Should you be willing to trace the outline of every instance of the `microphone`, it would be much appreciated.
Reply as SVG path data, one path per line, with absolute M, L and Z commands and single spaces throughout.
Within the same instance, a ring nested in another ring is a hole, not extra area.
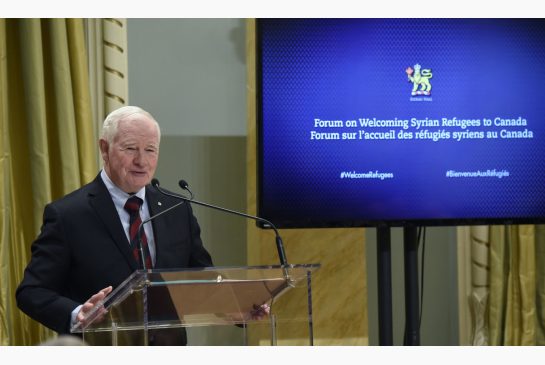
M 174 194 L 167 192 L 160 188 L 158 179 L 152 179 L 152 185 L 161 193 L 165 195 L 177 198 L 187 202 L 192 203 L 236 215 L 262 222 L 269 226 L 274 230 L 276 237 L 276 243 L 279 259 L 282 266 L 288 265 L 281 237 L 277 229 L 273 223 L 263 218 L 236 211 L 229 209 L 198 201 L 193 199 L 194 195 L 190 189 L 189 190 L 188 183 L 184 180 L 180 180 L 179 185 L 182 189 L 188 191 L 191 197 L 189 198 L 182 195 Z
M 144 252 L 143 250 L 142 237 L 142 233 L 144 225 L 145 224 L 160 216 L 181 205 L 185 202 L 183 199 L 182 201 L 156 214 L 141 222 L 141 223 L 138 228 L 137 232 L 138 244 L 138 249 L 139 249 L 142 261 L 142 265 L 144 270 L 147 270 Z M 154 179 L 153 178 L 152 183 L 153 185 L 153 180 L 158 180 Z
M 194 196 L 191 190 L 189 189 L 188 184 L 185 180 L 181 179 L 178 184 L 182 189 L 187 191 L 189 192 L 191 197 L 190 199 L 193 199 Z

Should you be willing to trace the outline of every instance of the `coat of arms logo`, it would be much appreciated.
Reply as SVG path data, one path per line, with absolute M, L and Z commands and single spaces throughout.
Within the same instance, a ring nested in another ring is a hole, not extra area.
M 411 95 L 427 95 L 425 96 L 431 95 L 431 89 L 432 87 L 430 81 L 432 77 L 432 73 L 431 69 L 421 69 L 421 64 L 415 64 L 414 69 L 409 66 L 405 71 L 408 77 L 408 81 L 413 83 L 413 87 Z

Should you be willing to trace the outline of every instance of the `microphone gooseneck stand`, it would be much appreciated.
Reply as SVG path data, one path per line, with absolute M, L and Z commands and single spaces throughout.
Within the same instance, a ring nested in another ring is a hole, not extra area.
M 274 230 L 275 235 L 276 245 L 281 266 L 283 268 L 285 277 L 289 278 L 287 271 L 288 264 L 284 248 L 282 239 L 277 229 L 273 223 L 266 219 L 240 212 L 203 202 L 198 201 L 193 198 L 194 196 L 185 180 L 180 180 L 179 185 L 182 189 L 188 191 L 191 197 L 189 198 L 183 195 L 173 194 L 163 190 L 160 186 L 158 180 L 154 178 L 151 183 L 159 192 L 165 195 L 180 199 L 189 203 L 192 203 L 232 214 L 255 220 L 263 223 Z

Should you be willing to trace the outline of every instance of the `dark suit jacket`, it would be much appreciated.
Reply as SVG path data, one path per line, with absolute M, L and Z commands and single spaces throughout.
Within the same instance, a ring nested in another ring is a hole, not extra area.
M 40 234 L 31 247 L 32 257 L 25 271 L 23 279 L 16 292 L 17 303 L 20 309 L 32 318 L 59 333 L 69 333 L 71 312 L 100 290 L 111 285 L 115 288 L 138 268 L 131 251 L 119 217 L 109 193 L 99 174 L 94 181 L 60 199 L 45 206 L 44 219 Z M 200 236 L 200 228 L 189 204 L 183 204 L 152 221 L 155 238 L 156 252 L 156 269 L 199 267 L 212 266 L 211 257 L 202 244 Z M 154 187 L 146 186 L 146 196 L 151 216 L 176 204 L 179 200 L 160 194 Z

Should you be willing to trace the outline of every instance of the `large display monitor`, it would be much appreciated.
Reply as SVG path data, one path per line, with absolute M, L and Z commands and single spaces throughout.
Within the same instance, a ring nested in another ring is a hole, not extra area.
M 258 214 L 281 227 L 321 227 L 489 224 L 510 223 L 537 223 L 545 221 L 545 19 L 378 19 L 258 19 L 257 24 L 258 185 Z

